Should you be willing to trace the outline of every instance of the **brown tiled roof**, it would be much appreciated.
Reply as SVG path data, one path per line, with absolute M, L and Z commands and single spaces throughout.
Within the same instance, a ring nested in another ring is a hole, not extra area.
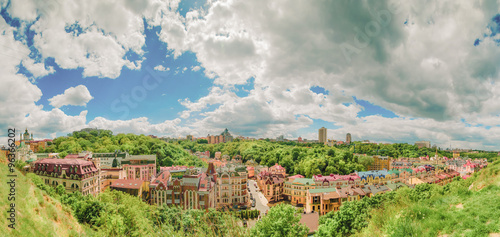
M 318 228 L 319 224 L 319 213 L 315 212 L 316 213 L 302 214 L 301 213 L 301 218 L 299 222 L 299 223 L 304 224 L 309 228 L 309 234 L 312 234 L 316 232 Z
M 49 158 L 45 158 L 47 159 L 43 159 L 36 162 L 34 163 L 47 164 L 56 164 L 60 165 L 64 164 L 69 165 L 90 165 L 94 164 L 90 161 L 85 160 L 81 159 L 65 159 Z
M 116 188 L 133 189 L 139 189 L 141 188 L 144 181 L 140 180 L 131 180 L 120 179 L 113 181 L 113 183 L 111 185 L 112 188 Z

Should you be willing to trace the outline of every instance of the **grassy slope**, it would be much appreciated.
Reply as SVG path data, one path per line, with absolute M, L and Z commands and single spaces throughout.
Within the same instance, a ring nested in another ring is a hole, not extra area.
M 462 183 L 453 187 L 451 192 L 443 194 L 436 194 L 429 199 L 418 202 L 411 202 L 403 192 L 396 198 L 399 199 L 399 204 L 384 207 L 373 211 L 369 224 L 358 236 L 488 236 L 489 233 L 500 233 L 500 160 L 498 159 L 488 167 L 471 177 L 471 180 L 461 181 Z M 436 191 L 442 189 L 441 187 L 436 187 Z
M 6 159 L 0 156 L 0 179 L 1 183 L 0 188 L 0 236 L 87 236 L 87 233 L 93 232 L 86 227 L 81 226 L 72 215 L 70 209 L 62 206 L 60 202 L 45 194 L 32 183 L 29 179 L 16 170 L 17 177 L 16 180 L 16 198 L 15 202 L 16 208 L 16 229 L 6 228 L 9 223 L 7 219 L 7 207 L 11 202 L 7 200 L 9 189 L 6 183 L 8 172 Z

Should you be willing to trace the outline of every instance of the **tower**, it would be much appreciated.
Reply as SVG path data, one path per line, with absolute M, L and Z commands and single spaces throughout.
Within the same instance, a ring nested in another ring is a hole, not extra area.
M 351 134 L 349 133 L 347 133 L 346 138 L 346 144 L 350 144 L 351 142 Z
M 325 144 L 323 143 L 327 142 L 327 129 L 324 127 L 323 127 L 319 129 L 319 139 L 318 137 L 319 142 Z

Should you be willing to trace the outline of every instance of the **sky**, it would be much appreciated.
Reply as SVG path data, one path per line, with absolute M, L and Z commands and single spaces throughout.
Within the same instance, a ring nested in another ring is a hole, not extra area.
M 345 140 L 346 133 L 352 133 L 352 139 L 394 143 L 427 140 L 440 147 L 500 150 L 500 1 L 333 1 L 251 1 L 105 0 L 69 1 L 0 0 L 0 128 L 7 135 L 7 128 L 29 129 L 37 139 L 57 137 L 87 127 L 109 129 L 115 133 L 131 133 L 175 137 L 190 135 L 197 137 L 221 133 L 226 127 L 233 135 L 274 138 L 283 135 L 287 138 L 318 139 L 318 128 L 327 127 L 329 139 Z

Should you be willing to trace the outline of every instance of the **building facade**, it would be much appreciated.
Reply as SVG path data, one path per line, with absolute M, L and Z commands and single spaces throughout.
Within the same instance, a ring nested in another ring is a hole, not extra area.
M 166 171 L 163 172 L 150 183 L 150 204 L 160 206 L 165 204 L 170 206 L 174 205 L 179 206 L 185 209 L 201 209 L 216 208 L 216 190 L 214 177 L 204 172 L 200 172 L 196 169 L 188 169 L 182 178 L 177 178 L 167 177 Z
M 321 127 L 318 132 L 318 139 L 319 143 L 323 143 L 323 144 L 327 142 L 327 129 L 325 127 Z
M 352 134 L 348 133 L 346 135 L 346 144 L 350 144 L 352 141 L 351 135 Z
M 34 163 L 34 173 L 38 175 L 43 180 L 45 184 L 56 187 L 60 184 L 64 185 L 67 193 L 79 191 L 84 195 L 97 195 L 99 192 L 99 187 L 100 183 L 98 170 L 92 162 L 80 159 L 63 159 L 49 158 L 36 161 Z
M 247 178 L 248 174 L 245 166 L 232 166 L 220 167 L 216 169 L 212 163 L 209 166 L 209 170 L 215 169 L 215 173 L 212 171 L 208 173 L 213 177 L 215 177 L 216 183 L 216 196 L 217 200 L 216 203 L 218 208 L 225 206 L 243 206 L 248 204 L 249 200 L 249 194 L 247 191 Z
M 368 170 L 384 170 L 382 169 L 390 170 L 391 168 L 391 158 L 387 156 L 382 156 L 374 155 L 373 157 L 373 161 L 372 165 L 368 167 Z
M 286 169 L 278 164 L 275 165 L 267 169 L 263 169 L 257 176 L 257 183 L 262 192 L 266 198 L 270 202 L 274 202 L 279 201 L 283 199 L 284 183 L 286 176 Z

